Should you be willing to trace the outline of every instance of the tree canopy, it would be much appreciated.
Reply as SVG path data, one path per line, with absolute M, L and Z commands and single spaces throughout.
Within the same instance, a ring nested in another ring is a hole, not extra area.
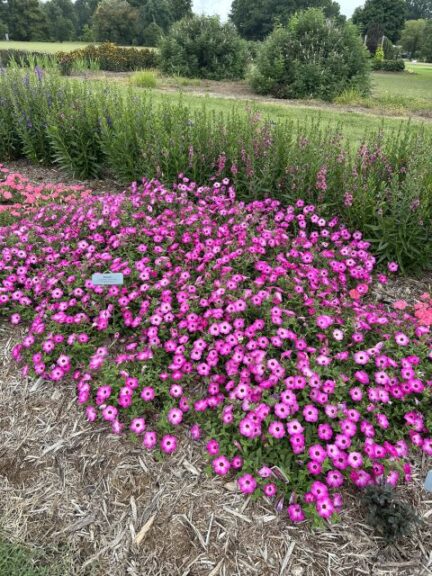
M 406 23 L 401 35 L 401 44 L 404 50 L 410 54 L 412 58 L 419 56 L 423 46 L 424 32 L 426 24 L 426 20 L 422 19 L 417 20 L 408 20 Z
M 275 24 L 286 24 L 291 16 L 297 11 L 313 7 L 322 8 L 326 16 L 330 17 L 339 16 L 340 12 L 340 8 L 338 3 L 332 0 L 233 0 L 231 11 L 230 18 L 237 28 L 241 36 L 249 40 L 263 40 L 274 28 Z
M 93 17 L 93 21 L 96 40 L 101 42 L 110 41 L 122 45 L 131 44 L 135 36 L 139 17 L 139 13 L 137 9 L 133 7 L 125 0 L 102 0 L 98 6 Z
M 352 19 L 353 23 L 359 25 L 360 29 L 367 35 L 374 34 L 388 37 L 394 44 L 398 40 L 405 21 L 407 6 L 405 0 L 366 0 L 364 7 L 355 9 Z
M 428 19 L 432 19 L 432 0 L 406 0 L 407 8 L 407 17 L 409 20 Z
M 4 6 L 6 9 L 6 23 L 8 27 L 9 35 L 11 40 L 27 41 L 44 40 L 48 38 L 48 32 L 46 16 L 40 3 L 38 0 L 7 0 Z

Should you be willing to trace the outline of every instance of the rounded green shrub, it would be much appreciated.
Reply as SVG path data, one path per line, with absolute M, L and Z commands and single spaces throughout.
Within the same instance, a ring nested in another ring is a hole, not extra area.
M 370 69 L 367 51 L 364 47 L 355 27 L 349 23 L 326 18 L 321 9 L 310 9 L 293 15 L 286 27 L 277 27 L 263 44 L 259 52 L 256 65 L 252 70 L 250 77 L 252 87 L 257 93 L 270 94 L 278 98 L 316 98 L 331 100 L 347 89 L 353 88 L 363 95 L 369 92 L 369 75 Z
M 173 25 L 168 36 L 162 39 L 160 46 L 160 66 L 163 72 L 170 75 L 176 75 L 195 78 L 202 78 L 214 80 L 231 79 L 239 79 L 244 77 L 248 56 L 246 44 L 239 36 L 234 26 L 230 23 L 221 23 L 218 16 L 192 16 L 181 20 Z

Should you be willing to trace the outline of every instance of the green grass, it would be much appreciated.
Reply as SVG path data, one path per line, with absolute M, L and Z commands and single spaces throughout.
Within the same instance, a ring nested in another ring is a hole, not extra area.
M 336 99 L 336 103 L 360 106 L 381 111 L 388 114 L 405 115 L 415 114 L 427 117 L 432 117 L 432 64 L 416 64 L 408 63 L 404 73 L 376 72 L 372 73 L 372 93 L 370 97 L 366 98 L 360 96 L 354 92 L 348 91 Z
M 257 100 L 250 100 L 192 94 L 183 92 L 164 92 L 156 90 L 152 93 L 154 102 L 175 101 L 181 99 L 182 103 L 193 109 L 204 107 L 217 113 L 227 114 L 234 109 L 246 112 L 249 109 L 257 110 L 264 118 L 277 122 L 287 120 L 301 123 L 319 122 L 322 127 L 333 128 L 338 127 L 340 131 L 353 146 L 357 146 L 363 142 L 367 133 L 375 133 L 380 130 L 398 130 L 400 126 L 407 123 L 419 127 L 424 125 L 425 130 L 432 132 L 432 123 L 425 122 L 420 118 L 399 118 L 361 111 L 353 112 L 338 110 L 336 106 L 323 107 L 321 102 L 300 104 L 287 101 L 273 102 L 261 102 Z M 123 90 L 141 90 L 139 86 L 131 86 L 127 79 L 122 78 L 115 83 Z M 169 84 L 173 79 L 160 78 L 161 83 Z M 95 79 L 94 82 L 104 81 Z M 71 81 L 80 81 L 75 79 Z
M 398 73 L 375 72 L 373 76 L 373 96 L 378 98 L 386 95 L 398 96 L 406 98 L 424 99 L 430 102 L 432 109 L 432 65 L 408 64 L 406 72 Z
M 152 89 L 157 87 L 158 81 L 158 76 L 157 71 L 151 70 L 144 70 L 138 71 L 133 73 L 129 78 L 129 82 L 134 86 L 147 89 Z
M 46 42 L 32 42 L 10 41 L 0 41 L 0 50 L 4 50 L 9 49 L 33 51 L 53 54 L 59 52 L 69 52 L 78 49 L 83 48 L 88 45 L 88 43 L 82 42 L 66 42 L 62 43 Z
M 13 41 L 0 41 L 0 50 L 12 49 L 19 50 L 33 51 L 51 54 L 54 54 L 58 52 L 69 52 L 78 49 L 84 48 L 90 44 L 87 42 L 66 42 L 62 43 L 48 42 L 35 42 Z M 144 48 L 140 46 L 136 48 Z M 154 48 L 148 48 L 152 50 Z
M 31 550 L 22 546 L 10 543 L 0 539 L 0 576 L 65 576 L 66 572 L 66 567 L 63 561 L 59 562 L 58 559 L 53 559 L 51 555 L 49 557 L 39 550 Z
M 381 129 L 398 129 L 401 124 L 409 122 L 416 126 L 425 125 L 425 129 L 432 131 L 432 123 L 428 124 L 418 119 L 402 119 L 380 116 L 358 112 L 348 112 L 338 111 L 335 107 L 323 110 L 315 109 L 310 106 L 292 105 L 280 103 L 262 103 L 255 101 L 249 101 L 220 98 L 209 96 L 199 96 L 188 94 L 175 94 L 154 92 L 154 98 L 161 101 L 174 100 L 181 98 L 184 104 L 192 108 L 198 108 L 204 105 L 217 113 L 222 112 L 227 113 L 234 108 L 246 111 L 249 107 L 260 112 L 262 116 L 274 121 L 293 120 L 301 123 L 315 121 L 319 121 L 323 127 L 327 126 L 332 127 L 338 126 L 343 134 L 355 147 L 364 140 L 365 132 L 375 132 Z

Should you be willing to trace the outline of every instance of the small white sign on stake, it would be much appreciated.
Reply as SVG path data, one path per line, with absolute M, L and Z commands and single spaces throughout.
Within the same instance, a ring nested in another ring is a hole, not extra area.
M 432 492 L 432 468 L 428 473 L 425 481 L 425 485 L 424 486 L 426 491 L 431 492 Z
M 124 280 L 123 273 L 94 273 L 92 276 L 92 283 L 95 285 L 109 286 L 112 285 L 122 285 Z

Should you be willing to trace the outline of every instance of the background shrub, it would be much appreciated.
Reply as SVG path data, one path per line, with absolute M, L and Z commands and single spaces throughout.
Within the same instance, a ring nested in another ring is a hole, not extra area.
M 144 29 L 142 34 L 143 44 L 146 46 L 153 47 L 157 47 L 163 35 L 163 30 L 156 22 L 152 22 Z
M 423 34 L 421 54 L 423 59 L 427 62 L 432 62 L 432 19 L 427 21 L 424 30 Z
M 90 45 L 84 48 L 67 53 L 58 53 L 57 57 L 61 72 L 66 75 L 72 72 L 74 63 L 78 60 L 83 60 L 89 62 L 97 62 L 100 69 L 105 71 L 122 72 L 133 71 L 142 69 L 153 68 L 157 67 L 157 53 L 149 49 L 127 48 L 117 46 L 111 43 L 106 43 L 99 45 Z
M 372 61 L 372 69 L 376 71 L 399 72 L 403 72 L 405 69 L 405 64 L 404 60 L 400 59 L 390 60 L 378 60 L 374 58 Z
M 348 88 L 356 88 L 364 94 L 369 91 L 369 72 L 368 55 L 359 37 L 355 27 L 348 23 L 326 19 L 323 12 L 318 9 L 310 9 L 292 16 L 287 27 L 276 28 L 263 44 L 259 52 L 256 65 L 251 75 L 251 86 L 257 93 L 270 94 L 278 98 L 320 98 L 326 100 L 331 100 Z
M 35 51 L 31 51 L 12 49 L 0 49 L 0 68 L 12 65 L 25 68 L 29 67 L 33 67 L 37 64 L 41 64 L 45 68 L 55 66 L 56 63 L 54 55 L 48 55 L 48 54 Z
M 221 23 L 219 17 L 213 16 L 193 16 L 184 19 L 173 25 L 168 36 L 162 39 L 160 46 L 160 64 L 162 71 L 170 75 L 175 75 L 216 80 L 229 79 L 238 79 L 244 77 L 248 56 L 246 44 L 239 36 L 234 26 L 230 23 Z

